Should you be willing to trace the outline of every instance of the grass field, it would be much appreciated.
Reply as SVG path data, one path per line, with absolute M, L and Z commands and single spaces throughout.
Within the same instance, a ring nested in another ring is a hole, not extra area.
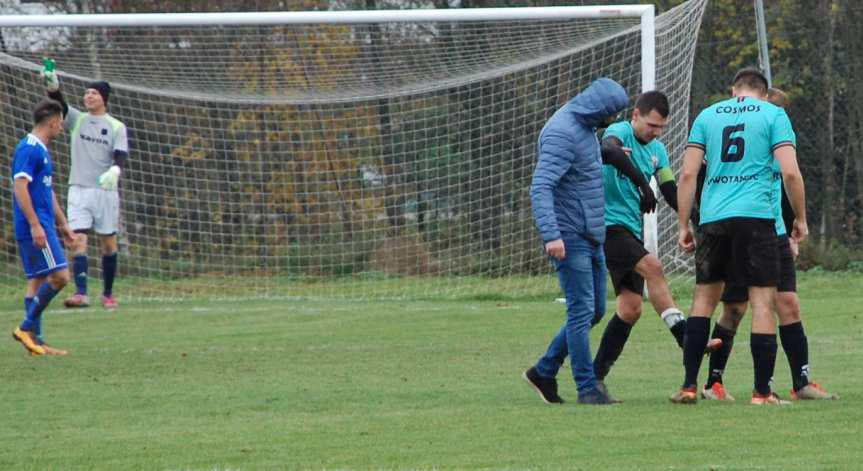
M 800 286 L 814 378 L 843 396 L 839 402 L 799 403 L 785 408 L 748 406 L 752 377 L 747 326 L 740 332 L 725 381 L 738 403 L 700 403 L 695 406 L 674 406 L 666 400 L 683 378 L 680 353 L 666 329 L 649 307 L 607 382 L 612 393 L 625 402 L 612 407 L 578 406 L 569 368 L 562 369 L 561 394 L 571 402 L 561 406 L 546 405 L 520 380 L 520 372 L 536 360 L 563 319 L 563 306 L 550 300 L 372 301 L 196 301 L 124 304 L 117 312 L 48 310 L 45 326 L 50 341 L 73 352 L 65 358 L 31 358 L 7 335 L 21 316 L 20 300 L 4 298 L 0 310 L 5 341 L 0 342 L 0 403 L 4 406 L 0 440 L 0 470 L 98 469 L 115 470 L 396 469 L 762 470 L 850 470 L 863 468 L 863 393 L 863 331 L 859 319 L 863 305 L 863 278 L 858 274 L 810 274 L 802 276 Z M 779 353 L 775 388 L 786 396 L 790 381 L 785 356 Z M 602 330 L 592 332 L 594 351 Z

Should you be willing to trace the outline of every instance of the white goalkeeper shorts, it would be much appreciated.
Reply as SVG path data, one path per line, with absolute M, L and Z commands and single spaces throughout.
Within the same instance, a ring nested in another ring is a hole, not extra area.
M 69 188 L 67 203 L 67 218 L 70 226 L 73 231 L 93 230 L 97 235 L 111 235 L 118 232 L 120 207 L 118 191 L 110 191 L 99 188 L 89 188 L 72 184 Z

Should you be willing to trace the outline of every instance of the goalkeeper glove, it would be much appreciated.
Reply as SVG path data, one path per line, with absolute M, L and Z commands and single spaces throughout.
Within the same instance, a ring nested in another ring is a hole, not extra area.
M 48 92 L 54 92 L 59 90 L 59 81 L 56 73 L 54 69 L 55 62 L 51 59 L 46 57 L 47 58 L 43 58 L 43 67 L 40 74 Z
M 106 190 L 117 190 L 118 182 L 121 171 L 119 166 L 113 165 L 105 172 L 99 177 L 99 183 L 102 188 Z
M 656 211 L 657 201 L 653 190 L 648 183 L 646 183 L 638 187 L 640 194 L 640 209 L 642 213 L 648 213 Z

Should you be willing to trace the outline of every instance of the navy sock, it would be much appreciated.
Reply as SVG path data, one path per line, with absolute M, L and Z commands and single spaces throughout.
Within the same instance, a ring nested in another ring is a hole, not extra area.
M 609 321 L 604 332 L 594 360 L 594 367 L 597 378 L 601 381 L 606 377 L 614 363 L 619 357 L 630 334 L 632 326 L 623 321 L 616 312 Z
M 73 261 L 74 280 L 76 287 L 76 293 L 86 295 L 87 291 L 88 258 L 86 254 L 75 255 Z
M 752 333 L 750 339 L 750 343 L 753 360 L 755 383 L 755 390 L 760 394 L 765 395 L 771 393 L 770 381 L 773 376 L 777 349 L 776 334 L 762 334 Z
M 39 317 L 41 316 L 45 308 L 49 305 L 51 301 L 59 292 L 59 290 L 54 290 L 48 282 L 44 282 L 39 288 L 36 295 L 31 302 L 28 308 L 26 316 L 24 320 L 20 325 L 21 329 L 35 333 L 36 326 L 40 323 Z
M 797 391 L 809 384 L 808 376 L 809 372 L 808 357 L 808 341 L 803 329 L 802 322 L 795 322 L 795 323 L 779 327 L 779 334 L 783 349 L 785 351 L 791 371 L 793 384 L 795 391 Z
M 708 389 L 716 382 L 722 383 L 722 377 L 732 349 L 734 338 L 736 332 L 725 328 L 716 322 L 713 331 L 712 338 L 717 338 L 722 340 L 722 346 L 710 354 L 709 363 L 709 374 L 706 386 Z
M 685 378 L 683 385 L 684 388 L 697 387 L 697 378 L 708 340 L 710 321 L 709 317 L 690 316 L 686 322 L 686 332 L 684 344 L 684 356 Z
M 113 284 L 117 269 L 118 257 L 118 253 L 116 252 L 111 255 L 102 256 L 102 265 L 104 285 L 103 295 L 109 297 L 112 295 Z

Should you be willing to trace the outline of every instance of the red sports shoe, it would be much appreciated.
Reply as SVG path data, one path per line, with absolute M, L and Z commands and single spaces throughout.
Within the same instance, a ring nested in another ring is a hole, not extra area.
M 118 303 L 117 302 L 113 296 L 104 296 L 104 294 L 101 298 L 101 302 L 104 308 L 107 309 L 114 309 L 118 307 Z
M 735 400 L 733 396 L 725 391 L 723 384 L 719 382 L 715 382 L 710 388 L 704 387 L 701 391 L 701 397 L 706 400 L 729 401 L 733 401 Z
M 716 338 L 711 338 L 708 342 L 705 348 L 705 354 L 709 355 L 711 353 L 719 349 L 724 345 L 722 339 Z

